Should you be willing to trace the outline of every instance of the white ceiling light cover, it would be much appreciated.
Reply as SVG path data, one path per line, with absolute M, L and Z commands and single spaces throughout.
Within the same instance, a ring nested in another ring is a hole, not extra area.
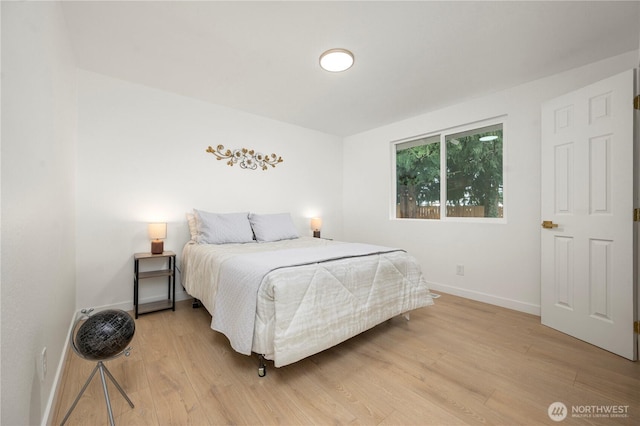
M 320 57 L 320 65 L 324 70 L 332 72 L 339 72 L 344 71 L 348 69 L 352 66 L 354 62 L 354 58 L 353 54 L 349 51 L 345 49 L 330 49 L 322 54 Z

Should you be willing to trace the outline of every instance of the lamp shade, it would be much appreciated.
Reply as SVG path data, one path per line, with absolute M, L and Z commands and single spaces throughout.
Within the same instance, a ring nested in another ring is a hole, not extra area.
M 322 223 L 322 219 L 317 217 L 311 219 L 311 229 L 315 231 L 319 231 L 321 229 Z
M 167 234 L 167 223 L 148 223 L 148 230 L 149 238 L 154 240 L 165 239 Z

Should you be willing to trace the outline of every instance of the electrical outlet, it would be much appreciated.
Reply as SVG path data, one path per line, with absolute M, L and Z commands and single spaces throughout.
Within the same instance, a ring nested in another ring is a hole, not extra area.
M 464 265 L 456 265 L 456 274 L 460 276 L 464 276 Z
M 41 381 L 44 381 L 46 377 L 47 373 L 47 349 L 48 348 L 44 347 L 41 352 L 40 362 L 41 368 L 41 378 L 40 376 Z

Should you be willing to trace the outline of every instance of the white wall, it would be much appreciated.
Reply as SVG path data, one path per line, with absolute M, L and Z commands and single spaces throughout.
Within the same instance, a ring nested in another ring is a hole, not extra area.
M 344 142 L 344 225 L 346 239 L 403 247 L 418 259 L 433 289 L 532 313 L 539 314 L 540 300 L 540 178 L 540 108 L 543 101 L 633 67 L 637 64 L 638 52 L 629 53 L 510 89 L 346 138 Z M 390 220 L 390 212 L 392 178 L 390 142 L 501 115 L 508 115 L 505 127 L 506 159 L 506 224 L 466 223 L 427 220 Z M 465 265 L 465 276 L 456 275 L 457 264 Z
M 2 2 L 2 121 L 1 212 L 2 306 L 1 311 L 2 347 L 1 352 L 2 414 L 0 423 L 4 425 L 40 424 L 52 394 L 54 381 L 75 307 L 75 241 L 74 210 L 76 105 L 75 100 L 76 71 L 60 7 L 58 3 Z M 46 346 L 48 355 L 48 372 L 44 381 L 40 380 L 37 367 L 40 352 Z
M 133 253 L 150 251 L 146 224 L 151 221 L 168 221 L 168 234 L 164 248 L 180 254 L 188 235 L 185 213 L 195 208 L 216 212 L 252 211 L 259 213 L 291 212 L 300 234 L 311 235 L 309 219 L 313 214 L 324 217 L 323 235 L 340 237 L 342 229 L 342 162 L 341 139 L 328 135 L 89 72 L 79 71 L 79 112 L 77 188 L 77 308 L 110 305 L 130 309 L 132 304 Z M 282 156 L 285 161 L 268 170 L 242 170 L 239 165 L 229 166 L 204 150 L 219 143 L 230 149 L 245 147 Z M 165 292 L 164 281 L 145 283 L 140 293 L 143 300 L 162 298 Z

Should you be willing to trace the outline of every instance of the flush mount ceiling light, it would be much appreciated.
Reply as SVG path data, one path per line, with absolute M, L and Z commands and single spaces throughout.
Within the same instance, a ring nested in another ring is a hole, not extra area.
M 498 136 L 492 135 L 488 136 L 484 136 L 479 138 L 479 141 L 486 142 L 486 141 L 490 141 L 498 139 Z
M 345 49 L 337 48 L 325 51 L 320 57 L 320 66 L 325 70 L 331 72 L 340 72 L 348 69 L 354 64 L 354 57 L 352 53 Z

